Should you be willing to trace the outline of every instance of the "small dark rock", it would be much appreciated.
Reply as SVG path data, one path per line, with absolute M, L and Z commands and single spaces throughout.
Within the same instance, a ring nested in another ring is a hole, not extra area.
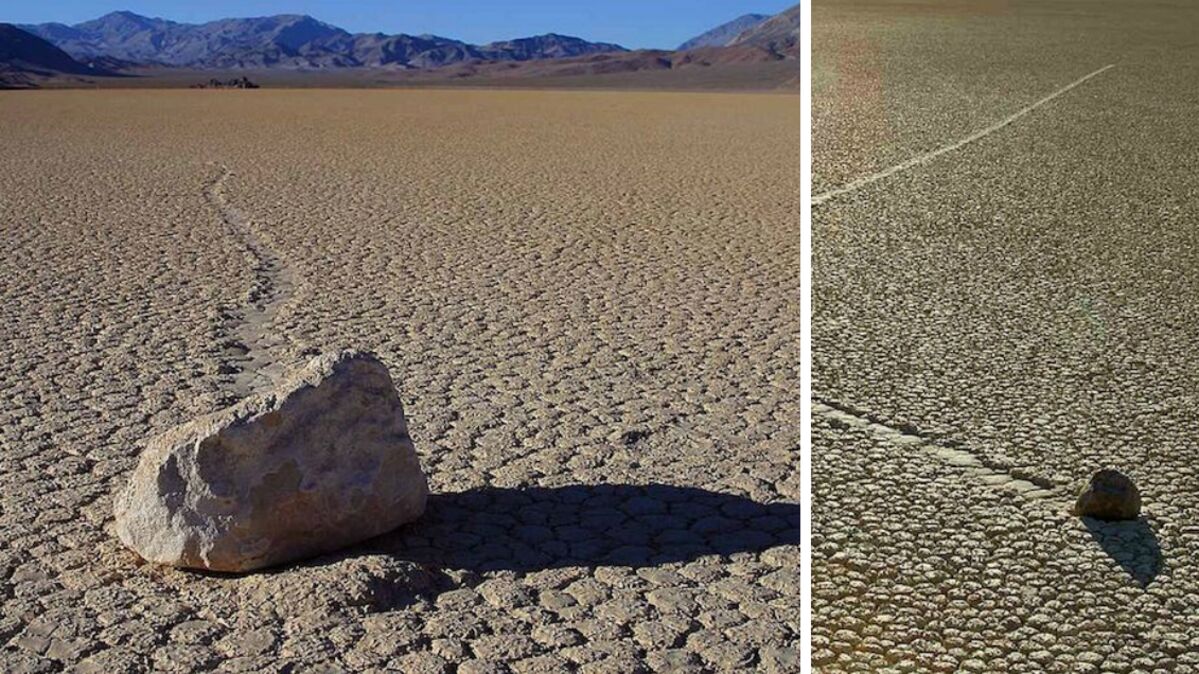
M 1118 471 L 1111 469 L 1104 469 L 1096 473 L 1078 497 L 1075 507 L 1075 514 L 1082 517 L 1090 517 L 1106 521 L 1135 520 L 1139 516 L 1141 505 L 1140 495 L 1135 485 L 1130 478 Z
M 633 446 L 650 436 L 650 432 L 645 430 L 630 430 L 622 434 L 621 441 L 625 446 Z

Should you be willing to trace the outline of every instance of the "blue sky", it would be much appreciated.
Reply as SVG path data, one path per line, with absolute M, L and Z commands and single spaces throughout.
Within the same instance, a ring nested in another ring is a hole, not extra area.
M 58 0 L 38 2 L 27 0 L 6 0 L 0 4 L 0 22 L 35 23 L 54 21 L 71 24 L 95 18 L 113 10 L 128 10 L 140 14 L 196 24 L 217 18 L 256 16 L 285 13 L 305 13 L 352 32 L 432 33 L 476 43 L 550 32 L 575 35 L 594 41 L 615 42 L 631 48 L 673 48 L 688 38 L 745 13 L 774 14 L 793 5 L 799 0 L 364 0 L 341 2 L 329 0 L 158 0 Z

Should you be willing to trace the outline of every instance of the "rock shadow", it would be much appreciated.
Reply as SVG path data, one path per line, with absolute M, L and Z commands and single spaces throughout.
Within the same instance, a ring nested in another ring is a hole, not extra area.
M 693 560 L 702 556 L 762 551 L 780 545 L 799 545 L 800 505 L 793 503 L 760 503 L 747 498 L 695 488 L 664 485 L 600 484 L 542 488 L 485 488 L 431 495 L 424 518 L 373 541 L 372 547 L 425 566 L 485 572 L 503 570 L 526 572 L 571 566 L 618 566 L 641 567 Z
M 1149 586 L 1163 567 L 1163 556 L 1157 537 L 1148 521 L 1143 517 L 1130 521 L 1104 521 L 1089 517 L 1081 517 L 1083 522 L 1094 539 L 1105 553 L 1123 569 L 1143 588 Z

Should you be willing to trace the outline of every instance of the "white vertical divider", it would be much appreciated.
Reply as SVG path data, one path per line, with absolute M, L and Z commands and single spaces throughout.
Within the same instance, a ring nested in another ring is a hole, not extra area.
M 812 258 L 811 254 L 812 234 L 812 136 L 812 11 L 811 0 L 802 0 L 800 57 L 801 79 L 801 189 L 800 196 L 802 281 L 801 286 L 801 354 L 800 376 L 801 414 L 801 656 L 802 674 L 810 674 L 812 670 L 812 436 L 811 428 L 812 352 L 811 312 L 812 306 Z

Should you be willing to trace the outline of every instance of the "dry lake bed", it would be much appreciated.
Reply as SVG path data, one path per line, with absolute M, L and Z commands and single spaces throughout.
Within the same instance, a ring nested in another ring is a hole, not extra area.
M 813 659 L 826 672 L 1199 672 L 1199 388 L 1199 183 L 1195 117 L 1199 101 L 1199 10 L 1189 2 L 1142 4 L 1089 0 L 878 3 L 854 0 L 813 5 L 813 445 Z M 1140 521 L 1109 525 L 1071 515 L 1072 499 L 1097 469 L 1116 467 L 1138 483 L 1143 504 Z
M 266 90 L 251 91 L 57 91 L 0 93 L 0 339 L 0 662 L 5 672 L 245 671 L 580 672 L 796 670 L 799 659 L 799 107 L 797 95 L 605 92 Z M 422 520 L 338 554 L 250 575 L 200 574 L 143 563 L 113 537 L 113 499 L 134 467 L 146 437 L 229 404 L 288 363 L 344 347 L 372 350 L 395 377 L 431 495 Z

